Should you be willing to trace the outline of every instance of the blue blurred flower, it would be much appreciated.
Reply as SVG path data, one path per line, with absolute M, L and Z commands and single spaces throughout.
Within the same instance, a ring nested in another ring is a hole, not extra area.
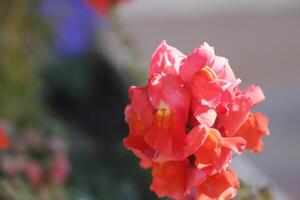
M 85 4 L 84 0 L 44 0 L 41 9 L 42 13 L 46 18 L 53 25 L 54 41 L 54 48 L 55 52 L 61 55 L 68 56 L 74 56 L 85 52 L 90 50 L 93 43 L 93 39 L 95 39 L 95 32 L 98 27 L 103 28 L 105 21 L 97 15 Z

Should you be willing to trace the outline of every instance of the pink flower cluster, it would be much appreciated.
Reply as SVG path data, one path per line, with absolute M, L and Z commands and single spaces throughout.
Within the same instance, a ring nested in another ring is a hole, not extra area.
M 43 138 L 40 133 L 34 130 L 26 130 L 23 134 L 18 141 L 18 144 L 14 145 L 10 151 L 6 152 L 1 161 L 1 169 L 4 174 L 9 177 L 13 178 L 22 176 L 26 178 L 26 182 L 28 182 L 33 188 L 38 189 L 45 187 L 46 185 L 50 185 L 63 186 L 66 182 L 69 177 L 71 170 L 71 165 L 70 165 L 66 149 L 66 145 L 62 139 L 56 137 L 48 138 Z
M 141 166 L 145 168 L 151 168 L 153 180 L 150 188 L 160 197 L 166 196 L 176 200 L 185 200 L 192 199 L 201 200 L 216 199 L 225 200 L 234 198 L 236 194 L 239 184 L 236 173 L 229 167 L 232 159 L 232 151 L 241 154 L 245 148 L 253 152 L 258 152 L 262 150 L 263 144 L 261 137 L 269 134 L 267 117 L 260 113 L 252 113 L 251 109 L 265 99 L 262 90 L 257 86 L 252 85 L 243 90 L 238 87 L 242 80 L 236 78 L 226 58 L 215 55 L 214 49 L 206 43 L 195 49 L 190 55 L 186 56 L 175 48 L 168 45 L 163 41 L 154 53 L 150 65 L 150 73 L 147 85 L 143 87 L 132 86 L 129 90 L 129 96 L 131 103 L 125 108 L 126 121 L 129 126 L 129 135 L 124 140 L 124 146 L 141 159 Z

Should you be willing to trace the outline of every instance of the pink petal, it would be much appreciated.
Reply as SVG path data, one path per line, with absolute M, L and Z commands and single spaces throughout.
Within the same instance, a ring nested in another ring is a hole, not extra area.
M 154 108 L 151 103 L 148 96 L 147 91 L 147 87 L 141 87 L 132 86 L 129 90 L 129 96 L 131 100 L 132 109 L 133 109 L 135 113 L 143 122 L 147 126 L 151 124 L 153 120 Z
M 188 89 L 184 85 L 178 76 L 168 75 L 165 76 L 157 75 L 150 80 L 148 87 L 148 92 L 152 105 L 157 109 L 169 109 L 174 112 L 184 120 L 185 123 L 186 119 L 187 121 L 190 102 L 190 94 Z
M 226 137 L 224 138 L 223 139 L 223 145 L 228 148 L 236 152 L 236 153 L 241 154 L 244 150 L 246 148 L 247 142 L 241 137 Z
M 172 74 L 175 75 L 179 73 L 179 67 L 182 59 L 186 57 L 184 54 L 177 49 L 173 47 L 168 45 L 164 39 L 158 47 L 154 53 L 152 57 L 150 69 L 150 77 L 158 73 L 168 74 Z
M 231 82 L 235 82 L 236 78 L 229 64 L 227 59 L 223 57 L 217 56 L 215 56 L 214 62 L 212 66 L 211 67 L 215 72 L 217 75 L 219 79 L 225 80 Z
M 263 92 L 260 87 L 252 85 L 250 86 L 243 91 L 243 94 L 249 98 L 250 99 L 250 103 L 252 107 L 260 103 L 265 100 L 265 96 L 264 96 Z
M 230 136 L 234 136 L 234 135 L 237 131 L 245 122 L 247 120 L 250 109 L 252 108 L 248 98 L 244 96 L 238 96 L 234 101 L 234 102 L 229 103 L 227 106 L 228 111 L 224 114 L 218 113 L 217 121 L 216 126 L 222 133 L 223 135 Z
M 217 104 L 221 97 L 222 93 L 222 88 L 218 81 L 214 80 L 216 78 L 214 73 L 210 68 L 206 67 L 201 70 L 200 70 L 196 73 L 194 75 L 190 83 L 190 87 L 193 97 L 198 100 L 204 100 L 213 107 L 216 103 Z
M 183 151 L 184 151 L 185 157 L 186 157 L 192 154 L 196 151 L 197 151 L 199 147 L 203 144 L 207 137 L 208 133 L 208 131 L 206 127 L 204 126 L 196 126 L 190 131 L 186 138 L 186 144 Z
M 202 125 L 208 125 L 206 126 L 211 127 L 214 123 L 216 119 L 217 114 L 214 109 L 210 109 L 209 107 L 205 106 L 198 105 L 196 109 L 194 115 L 198 122 Z
M 204 182 L 207 178 L 207 174 L 202 170 L 199 170 L 199 169 L 195 167 L 190 169 L 189 174 L 188 186 L 191 188 L 191 187 L 195 187 L 199 185 Z
M 214 49 L 211 47 L 206 43 L 205 43 L 200 46 L 200 47 L 195 49 L 189 56 L 182 60 L 179 73 L 181 77 L 184 82 L 188 82 L 191 81 L 192 78 L 195 73 L 202 68 L 207 65 L 211 65 L 210 64 L 213 60 L 215 55 L 214 54 Z

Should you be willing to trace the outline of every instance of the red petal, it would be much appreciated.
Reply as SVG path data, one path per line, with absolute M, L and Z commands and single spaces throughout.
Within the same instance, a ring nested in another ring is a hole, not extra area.
M 221 131 L 223 135 L 230 136 L 234 136 L 237 131 L 243 124 L 247 119 L 250 109 L 252 108 L 248 98 L 244 96 L 241 96 L 236 98 L 233 102 L 230 102 L 227 106 L 228 111 L 225 113 L 218 113 L 217 121 L 216 125 L 217 129 Z
M 133 110 L 131 105 L 128 105 L 125 110 L 126 120 L 129 126 L 129 134 L 123 141 L 124 147 L 132 151 L 136 156 L 143 160 L 151 159 L 154 156 L 155 152 L 145 141 L 144 136 L 145 138 L 145 134 L 148 129 L 145 125 L 138 117 Z
M 147 132 L 145 136 L 146 143 L 154 149 L 158 151 L 158 156 L 166 160 L 177 160 L 181 158 L 183 154 L 182 150 L 183 146 L 184 148 L 186 135 L 185 130 L 185 126 L 181 119 L 177 117 L 175 113 L 173 113 L 169 110 L 158 110 L 155 117 L 154 121 L 151 127 Z
M 236 174 L 233 170 L 229 169 L 227 169 L 227 171 L 208 177 L 208 179 L 202 184 L 198 187 L 198 192 L 196 200 L 212 200 L 210 199 L 227 200 L 232 199 L 236 196 L 237 192 L 237 190 L 239 187 L 239 182 Z
M 181 161 L 173 161 L 162 163 L 154 163 L 152 167 L 152 174 L 153 180 L 150 188 L 160 197 L 164 197 L 165 196 L 169 197 L 173 199 L 181 199 L 187 194 L 188 190 L 188 181 L 190 166 L 188 159 Z
M 177 118 L 175 114 L 168 111 L 157 111 L 157 113 L 154 122 L 151 127 L 147 132 L 145 136 L 145 139 L 148 145 L 156 151 L 153 159 L 160 162 L 164 161 L 179 160 L 185 159 L 196 151 L 203 143 L 207 136 L 207 129 L 202 126 L 198 126 L 192 129 L 189 134 L 186 134 L 184 124 Z
M 210 128 L 209 131 L 208 136 L 203 144 L 194 154 L 196 158 L 195 163 L 198 169 L 204 170 L 208 175 L 214 174 L 223 170 L 226 168 L 231 160 L 231 149 L 223 145 L 224 142 L 222 137 L 218 131 L 218 130 Z
M 247 120 L 244 125 L 240 128 L 236 134 L 236 136 L 239 136 L 244 138 L 247 142 L 247 149 L 255 153 L 259 152 L 263 149 L 263 145 L 264 145 L 261 138 L 265 135 L 269 135 L 268 122 L 268 120 L 266 116 L 261 113 L 250 113 Z

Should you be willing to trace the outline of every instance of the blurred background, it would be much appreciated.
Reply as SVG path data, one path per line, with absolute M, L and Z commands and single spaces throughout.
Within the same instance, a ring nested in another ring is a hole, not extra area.
M 0 0 L 0 112 L 1 126 L 5 127 L 12 142 L 12 148 L 1 153 L 0 199 L 44 200 L 48 199 L 109 200 L 152 200 L 157 198 L 148 188 L 150 181 L 150 173 L 139 168 L 137 159 L 122 147 L 122 140 L 127 134 L 127 127 L 124 121 L 123 110 L 128 101 L 127 90 L 130 85 L 145 85 L 150 60 L 154 50 L 163 39 L 186 54 L 205 41 L 214 46 L 216 54 L 227 57 L 237 77 L 242 78 L 243 86 L 254 84 L 261 86 L 268 99 L 256 109 L 268 114 L 270 121 L 271 137 L 265 138 L 265 150 L 258 155 L 246 154 L 234 160 L 234 166 L 243 181 L 249 183 L 240 190 L 246 194 L 253 192 L 268 196 L 270 189 L 274 199 L 281 200 L 298 199 L 300 179 L 298 171 L 300 167 L 300 135 L 297 128 L 300 121 L 300 85 L 298 59 L 300 55 L 300 0 L 267 0 L 263 2 L 256 0 L 237 1 L 233 0 L 220 1 L 198 0 L 175 1 L 171 0 L 133 0 L 128 2 L 104 0 L 49 0 Z M 255 199 L 250 194 L 238 197 L 242 199 Z

